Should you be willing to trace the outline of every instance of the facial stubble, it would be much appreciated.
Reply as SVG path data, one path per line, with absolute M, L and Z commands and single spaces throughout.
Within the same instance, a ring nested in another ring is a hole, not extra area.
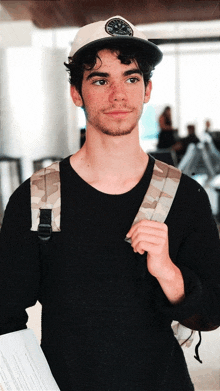
M 93 120 L 93 127 L 94 127 L 104 134 L 115 137 L 127 135 L 131 134 L 134 129 L 136 126 L 142 114 L 143 108 L 142 106 L 142 109 L 139 114 L 138 116 L 138 120 L 133 122 L 133 123 L 128 124 L 128 126 L 124 129 L 120 127 L 121 123 L 123 128 L 123 124 L 125 121 L 124 119 L 118 120 L 119 124 L 117 128 L 114 130 L 113 131 L 114 125 L 112 127 L 101 124 L 99 120 Z M 87 122 L 90 122 L 88 114 L 86 111 L 85 106 L 83 106 L 83 108 Z

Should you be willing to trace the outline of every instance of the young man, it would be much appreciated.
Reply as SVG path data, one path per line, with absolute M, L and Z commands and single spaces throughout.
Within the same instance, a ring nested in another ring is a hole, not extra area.
M 200 185 L 183 174 L 166 223 L 144 220 L 132 225 L 150 183 L 155 161 L 139 147 L 138 124 L 144 104 L 149 101 L 152 87 L 150 78 L 154 66 L 158 64 L 162 57 L 160 50 L 150 42 L 131 24 L 120 16 L 86 26 L 80 30 L 74 41 L 67 66 L 70 71 L 71 93 L 74 104 L 84 108 L 87 122 L 85 143 L 78 152 L 60 162 L 61 194 L 61 232 L 54 232 L 50 241 L 45 245 L 39 245 L 36 232 L 31 231 L 30 192 L 30 180 L 26 181 L 12 196 L 6 209 L 1 235 L 0 334 L 25 329 L 27 320 L 26 309 L 39 300 L 42 304 L 42 348 L 61 391 L 189 391 L 194 389 L 181 348 L 175 338 L 171 326 L 172 320 L 176 320 L 189 327 L 204 329 L 220 325 L 220 271 L 219 262 L 220 252 L 218 234 L 206 193 Z M 130 238 L 131 244 L 124 240 Z

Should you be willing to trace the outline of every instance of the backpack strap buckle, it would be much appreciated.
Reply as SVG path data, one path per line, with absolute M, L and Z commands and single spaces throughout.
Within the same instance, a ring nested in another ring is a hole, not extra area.
M 51 219 L 52 210 L 50 209 L 40 209 L 40 222 L 38 226 L 38 238 L 43 242 L 47 242 L 50 240 L 52 232 Z

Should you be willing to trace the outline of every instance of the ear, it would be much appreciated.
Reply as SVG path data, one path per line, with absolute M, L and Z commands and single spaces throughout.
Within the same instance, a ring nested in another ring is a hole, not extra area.
M 149 80 L 147 85 L 145 91 L 144 103 L 148 103 L 148 102 L 150 99 L 152 88 L 152 82 L 153 81 Z
M 70 88 L 70 93 L 73 101 L 76 106 L 81 107 L 83 106 L 83 101 L 81 96 L 75 86 L 71 85 Z

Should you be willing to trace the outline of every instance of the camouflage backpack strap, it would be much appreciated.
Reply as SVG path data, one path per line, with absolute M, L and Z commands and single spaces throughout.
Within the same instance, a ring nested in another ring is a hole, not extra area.
M 39 232 L 39 228 L 46 231 L 49 226 L 51 231 L 60 232 L 61 205 L 60 180 L 59 166 L 59 162 L 55 162 L 46 168 L 44 168 L 34 173 L 31 177 L 30 183 L 31 187 L 31 209 L 32 225 L 31 230 Z M 43 235 L 47 239 L 40 238 L 42 239 L 48 241 L 47 235 Z
M 174 167 L 160 161 L 155 160 L 152 177 L 147 191 L 137 214 L 132 225 L 144 219 L 152 220 L 159 222 L 163 222 L 165 221 L 173 202 L 182 174 L 180 170 Z M 175 336 L 181 346 L 191 346 L 194 336 L 195 332 L 185 327 L 178 322 L 172 322 L 172 328 Z M 124 239 L 128 242 L 131 243 L 130 239 Z
M 152 177 L 147 191 L 137 214 L 134 220 L 132 225 L 144 219 L 151 220 L 159 222 L 163 222 L 165 221 L 170 209 L 178 187 L 180 180 L 182 174 L 180 170 L 172 166 L 162 162 L 158 160 L 155 160 Z M 126 240 L 126 241 L 130 242 L 130 239 Z

